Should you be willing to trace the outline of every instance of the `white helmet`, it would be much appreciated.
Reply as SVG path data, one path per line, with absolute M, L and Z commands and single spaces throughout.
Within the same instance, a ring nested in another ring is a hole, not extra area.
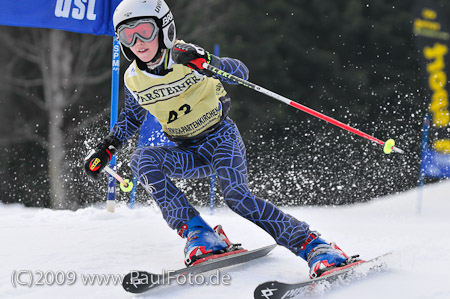
M 149 17 L 155 19 L 160 32 L 160 47 L 169 49 L 173 48 L 176 38 L 176 28 L 172 13 L 164 0 L 124 0 L 116 7 L 113 18 L 114 29 L 116 33 L 119 25 L 130 20 Z M 133 60 L 135 56 L 130 49 L 121 44 L 122 51 L 125 57 L 129 60 Z

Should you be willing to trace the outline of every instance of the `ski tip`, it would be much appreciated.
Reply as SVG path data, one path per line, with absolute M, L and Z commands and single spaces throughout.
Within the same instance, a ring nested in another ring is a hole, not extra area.
M 267 248 L 271 250 L 272 250 L 278 245 L 276 244 L 272 244 L 265 247 Z
M 277 244 L 273 244 L 257 249 L 255 249 L 259 251 L 260 250 L 267 252 L 265 253 L 268 254 L 276 247 L 277 247 Z
M 126 274 L 122 281 L 122 286 L 126 292 L 137 294 L 142 293 L 148 290 L 153 288 L 158 285 L 162 282 L 161 276 L 157 274 L 153 274 L 145 271 L 140 271 L 134 270 L 127 274 Z
M 327 281 L 327 288 L 329 289 L 333 287 L 332 283 L 336 282 L 341 283 L 349 284 L 350 282 L 365 278 L 373 274 L 387 271 L 389 267 L 384 258 L 391 255 L 392 251 L 368 260 L 363 261 L 361 260 L 351 264 L 346 267 L 334 268 L 336 269 L 332 274 L 331 272 L 326 275 L 322 275 L 314 279 L 305 280 L 294 283 L 287 283 L 274 280 L 261 283 L 254 289 L 254 299 L 278 299 L 297 298 L 321 296 L 326 289 L 320 287 L 316 290 L 315 286 L 325 286 L 321 283 Z
M 253 294 L 255 299 L 274 298 L 281 298 L 282 289 L 284 286 L 288 286 L 289 285 L 282 282 L 276 281 L 268 281 L 256 286 L 258 287 L 254 290 L 254 294 Z M 287 297 L 285 298 L 289 298 L 291 297 Z

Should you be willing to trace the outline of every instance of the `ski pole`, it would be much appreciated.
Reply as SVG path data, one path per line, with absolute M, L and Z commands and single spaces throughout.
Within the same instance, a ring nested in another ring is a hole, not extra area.
M 287 98 L 255 84 L 221 70 L 207 63 L 203 63 L 202 66 L 206 69 L 218 75 L 222 76 L 242 85 L 249 88 L 269 96 L 284 103 L 307 113 L 330 123 L 339 127 L 383 146 L 385 154 L 389 154 L 393 151 L 403 154 L 405 152 L 395 146 L 395 141 L 392 139 L 390 139 L 385 142 L 341 122 L 312 109 L 298 103 Z
M 111 168 L 108 165 L 104 168 L 107 173 L 108 173 L 120 182 L 120 189 L 125 192 L 129 192 L 131 191 L 133 187 L 133 183 L 128 180 L 129 179 L 124 179 Z

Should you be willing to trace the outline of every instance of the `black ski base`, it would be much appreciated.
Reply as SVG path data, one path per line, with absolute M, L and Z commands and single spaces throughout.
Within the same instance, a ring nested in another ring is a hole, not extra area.
M 326 291 L 332 288 L 340 285 L 347 284 L 360 279 L 365 278 L 373 274 L 382 272 L 388 269 L 387 264 L 384 259 L 392 253 L 388 253 L 383 255 L 366 261 L 351 267 L 343 269 L 321 277 L 297 283 L 284 283 L 276 281 L 271 281 L 260 284 L 254 291 L 254 299 L 281 299 L 298 298 L 321 295 Z
M 165 273 L 155 274 L 144 271 L 132 271 L 125 276 L 122 282 L 122 285 L 125 290 L 131 293 L 142 293 L 163 285 L 170 285 L 172 280 L 181 275 L 196 274 L 204 273 L 212 270 L 216 270 L 231 266 L 240 264 L 265 256 L 276 247 L 276 243 L 271 245 L 250 251 L 242 252 L 214 259 L 209 260 L 194 266 L 182 268 L 174 271 L 166 271 Z

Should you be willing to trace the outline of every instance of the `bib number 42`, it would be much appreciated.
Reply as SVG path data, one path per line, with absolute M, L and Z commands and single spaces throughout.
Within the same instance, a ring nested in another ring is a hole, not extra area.
M 183 104 L 178 110 L 178 112 L 174 110 L 170 111 L 169 114 L 168 124 L 178 119 L 178 116 L 180 112 L 184 112 L 184 116 L 192 111 L 190 106 L 187 104 Z

